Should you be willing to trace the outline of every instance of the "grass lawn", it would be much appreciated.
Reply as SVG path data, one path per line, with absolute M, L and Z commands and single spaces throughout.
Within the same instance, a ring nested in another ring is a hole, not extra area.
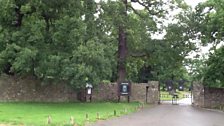
M 169 92 L 165 91 L 161 91 L 160 93 L 161 97 L 160 95 L 160 100 L 165 101 L 171 101 L 172 99 L 172 95 L 169 95 Z M 182 91 L 178 91 L 176 92 L 179 98 L 177 99 L 181 99 L 185 98 L 185 95 L 190 95 L 190 92 Z
M 20 125 L 29 126 L 40 126 L 47 125 L 47 119 L 49 115 L 51 116 L 52 120 L 51 126 L 68 126 L 71 115 L 74 119 L 74 122 L 79 125 L 84 125 L 86 120 L 86 115 L 88 112 L 88 117 L 90 122 L 92 122 L 96 121 L 97 113 L 99 113 L 101 119 L 106 119 L 114 116 L 114 110 L 116 110 L 117 116 L 118 116 L 132 112 L 134 112 L 136 107 L 140 104 L 138 103 L 0 103 L 0 124 Z M 123 111 L 125 110 L 124 107 L 128 111 Z

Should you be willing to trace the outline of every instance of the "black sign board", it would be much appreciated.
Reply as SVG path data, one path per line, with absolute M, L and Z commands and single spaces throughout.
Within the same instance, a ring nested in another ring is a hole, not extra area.
M 179 85 L 179 91 L 184 91 L 184 85 Z
M 179 86 L 179 88 L 178 86 L 179 91 L 184 91 L 184 85 L 185 81 L 183 80 L 179 80 L 178 82 Z
M 173 81 L 172 80 L 168 80 L 165 82 L 167 89 L 167 91 L 172 91 L 173 89 Z
M 120 94 L 123 95 L 128 95 L 130 91 L 130 88 L 129 83 L 120 83 Z
M 129 81 L 125 81 L 123 82 L 119 82 L 118 85 L 118 102 L 120 102 L 120 97 L 124 96 L 127 97 L 128 103 L 130 101 L 131 89 L 131 83 Z
M 130 95 L 130 83 L 128 82 L 121 82 L 119 85 L 119 89 L 120 95 Z

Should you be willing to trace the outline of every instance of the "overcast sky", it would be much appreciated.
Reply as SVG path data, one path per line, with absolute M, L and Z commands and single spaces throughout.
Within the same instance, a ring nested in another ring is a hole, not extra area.
M 195 6 L 200 2 L 204 2 L 206 0 L 185 0 L 186 3 L 194 7 Z M 94 1 L 99 2 L 101 0 L 96 0 Z
M 193 7 L 195 7 L 198 3 L 207 1 L 205 0 L 185 0 L 185 2 Z

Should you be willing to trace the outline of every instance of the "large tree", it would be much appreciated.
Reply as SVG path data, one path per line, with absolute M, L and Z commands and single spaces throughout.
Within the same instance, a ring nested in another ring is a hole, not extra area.
M 204 81 L 203 79 L 205 85 L 207 86 L 214 87 L 224 87 L 224 64 L 223 66 L 224 62 L 224 47 L 222 47 L 218 49 L 212 54 L 210 54 L 208 60 L 206 62 L 206 67 L 207 67 L 205 71 L 204 77 Z
M 223 69 L 222 67 L 223 61 L 222 61 L 224 56 L 223 53 L 224 30 L 224 1 L 220 0 L 209 0 L 205 2 L 200 4 L 196 7 L 196 11 L 194 12 L 196 25 L 193 30 L 196 32 L 202 43 L 202 44 L 207 45 L 211 43 L 212 47 L 209 51 L 208 59 L 206 59 L 203 61 L 198 60 L 199 62 L 197 63 L 201 64 L 198 70 L 197 70 L 201 74 L 196 77 L 200 77 L 203 82 L 206 86 L 217 87 L 223 87 L 224 82 L 222 78 L 223 73 Z
M 96 2 L 92 0 L 69 0 L 65 2 L 62 0 L 51 1 L 37 0 L 30 1 L 26 0 L 0 0 L 0 66 L 2 72 L 12 75 L 27 76 L 31 75 L 43 80 L 64 81 L 76 88 L 83 88 L 87 81 L 96 85 L 101 81 L 106 80 L 115 81 L 128 79 L 134 81 L 147 81 L 151 78 L 159 80 L 159 76 L 168 76 L 168 74 L 174 76 L 178 75 L 178 70 L 182 70 L 182 64 L 185 57 L 190 49 L 194 48 L 193 44 L 186 39 L 190 38 L 189 32 L 189 20 L 181 20 L 181 16 L 178 23 L 169 25 L 164 27 L 163 22 L 166 18 L 166 14 L 175 7 L 185 7 L 183 3 L 177 0 L 173 1 L 150 0 L 134 0 L 130 1 L 122 0 L 113 1 L 111 0 Z M 152 37 L 157 31 L 163 31 L 165 29 L 167 33 L 163 39 L 159 40 Z M 144 8 L 139 10 L 132 6 L 133 1 L 138 3 Z
M 222 0 L 209 0 L 205 2 L 198 5 L 196 9 L 197 22 L 198 22 L 197 28 L 198 28 L 202 42 L 206 44 L 209 43 L 213 43 L 214 47 L 221 42 L 223 42 L 224 38 L 224 1 Z
M 53 1 L 55 0 L 46 1 L 38 0 L 31 1 L 15 0 L 17 1 L 9 0 L 0 0 L 0 7 L 1 8 L 0 17 L 1 24 L 0 25 L 0 59 L 1 71 L 8 74 L 14 74 L 26 76 L 32 75 L 43 80 L 66 81 L 76 88 L 81 88 L 85 86 L 86 81 L 89 81 L 94 84 L 98 83 L 102 80 L 110 78 L 111 74 L 111 64 L 110 57 L 111 53 L 107 50 L 110 48 L 102 37 L 97 35 L 98 31 L 94 15 L 96 11 L 96 5 L 94 1 L 77 1 L 69 0 L 65 2 L 62 0 Z

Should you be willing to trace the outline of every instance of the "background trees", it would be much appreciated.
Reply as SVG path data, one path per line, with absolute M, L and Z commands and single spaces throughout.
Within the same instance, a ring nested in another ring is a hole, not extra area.
M 207 69 L 206 69 L 204 78 L 204 82 L 206 86 L 217 87 L 224 87 L 224 64 L 223 66 L 224 60 L 224 47 L 222 47 L 218 49 L 212 54 L 210 54 L 208 60 L 206 62 Z
M 198 6 L 196 11 L 194 12 L 183 2 L 175 0 L 165 2 L 156 0 L 146 1 L 148 0 L 138 1 L 127 1 L 127 4 L 122 1 L 104 1 L 96 2 L 92 0 L 69 0 L 65 2 L 61 0 L 52 0 L 48 1 L 38 0 L 29 1 L 25 0 L 0 0 L 0 65 L 1 73 L 5 73 L 10 75 L 27 76 L 31 75 L 44 81 L 65 81 L 69 84 L 78 89 L 84 87 L 86 82 L 97 84 L 103 81 L 117 81 L 119 77 L 119 66 L 122 64 L 126 71 L 126 76 L 122 78 L 136 82 L 146 82 L 149 80 L 159 80 L 188 78 L 187 71 L 184 65 L 189 52 L 196 49 L 195 40 L 201 39 L 203 43 L 213 42 L 217 44 L 223 41 L 223 27 L 222 4 L 218 4 L 212 0 Z M 175 17 L 175 22 L 170 23 L 166 21 L 170 16 L 171 11 L 178 8 L 181 9 L 180 14 Z M 119 45 L 119 36 L 126 41 L 125 50 L 125 58 L 119 57 L 121 45 Z M 144 9 L 133 8 L 133 2 L 139 3 Z M 164 37 L 160 38 L 154 36 L 163 32 Z M 219 57 L 223 54 L 214 54 L 214 57 Z M 206 7 L 211 8 L 206 11 Z
M 9 74 L 17 74 L 25 76 L 32 75 L 43 80 L 52 80 L 56 81 L 63 80 L 67 81 L 76 88 L 83 87 L 83 83 L 86 83 L 87 80 L 95 84 L 102 80 L 110 78 L 111 74 L 111 69 L 110 56 L 107 57 L 108 53 L 105 53 L 110 46 L 106 45 L 106 43 L 102 43 L 99 36 L 95 35 L 97 32 L 94 27 L 96 26 L 94 18 L 95 10 L 96 6 L 95 2 L 83 1 L 68 1 L 64 2 L 59 0 L 55 1 L 44 1 L 40 0 L 32 1 L 6 1 L 2 0 L 0 7 L 2 9 L 1 14 L 1 51 L 0 55 L 2 72 Z
M 223 75 L 223 61 L 224 57 L 223 53 L 224 27 L 224 1 L 220 0 L 209 0 L 205 2 L 198 5 L 196 9 L 195 16 L 196 18 L 197 26 L 195 26 L 195 30 L 198 34 L 202 43 L 205 45 L 211 45 L 211 47 L 209 51 L 209 54 L 207 59 L 198 60 L 198 64 L 199 62 L 201 64 L 199 69 L 198 70 L 198 71 L 202 72 L 196 76 L 201 76 L 201 79 L 206 86 L 215 87 L 224 87 L 224 83 L 223 79 L 221 79 Z

